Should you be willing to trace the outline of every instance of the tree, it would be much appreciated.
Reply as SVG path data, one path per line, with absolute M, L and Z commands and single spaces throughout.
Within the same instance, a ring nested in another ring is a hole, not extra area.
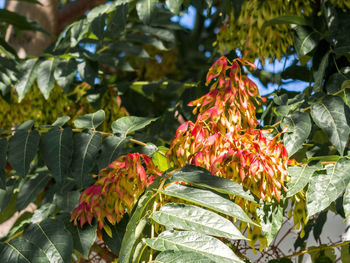
M 341 248 L 341 261 L 348 261 L 349 241 L 325 242 L 319 239 L 329 211 L 349 218 L 349 99 L 349 39 L 346 31 L 349 26 L 350 8 L 348 1 L 243 1 L 101 1 L 43 2 L 43 8 L 35 1 L 18 1 L 8 10 L 0 10 L 1 69 L 0 80 L 2 114 L 0 148 L 0 223 L 5 221 L 33 201 L 39 209 L 22 214 L 0 244 L 0 260 L 6 262 L 83 262 L 103 259 L 108 262 L 240 262 L 249 261 L 290 262 L 308 253 L 315 262 L 335 262 L 334 249 Z M 282 73 L 270 72 L 247 61 L 258 58 L 262 66 L 267 60 L 286 60 Z M 194 28 L 186 29 L 172 20 L 190 8 L 196 9 Z M 260 97 L 251 76 L 258 77 L 263 84 L 277 83 L 280 87 L 271 94 Z M 292 252 L 287 254 L 279 248 L 280 242 L 294 229 L 299 230 Z M 284 90 L 282 85 L 290 79 L 308 82 L 308 87 L 299 92 Z M 37 49 L 19 42 L 20 36 L 29 37 L 31 41 L 46 39 Z M 319 243 L 317 247 L 306 247 L 306 240 L 311 232 Z M 276 239 L 286 221 L 292 224 L 282 239 Z M 43 20 L 52 22 L 33 21 L 36 10 L 44 10 Z M 286 67 L 287 58 L 294 60 Z M 259 248 L 255 257 L 250 252 Z M 28 13 L 22 13 L 24 3 Z

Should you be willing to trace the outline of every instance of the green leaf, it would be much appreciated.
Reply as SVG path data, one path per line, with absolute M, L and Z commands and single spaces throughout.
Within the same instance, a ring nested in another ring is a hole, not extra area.
M 54 74 L 54 78 L 55 78 L 59 86 L 61 86 L 64 91 L 68 92 L 70 84 L 71 84 L 76 74 L 77 68 L 77 62 L 73 59 L 69 59 L 71 60 L 61 60 L 57 65 L 55 68 Z
M 299 59 L 304 56 L 308 54 L 313 50 L 315 49 L 320 39 L 320 35 L 309 27 L 305 26 L 297 26 L 293 29 L 295 29 L 294 42 L 294 46 L 297 52 Z
M 191 165 L 187 165 L 179 171 L 173 173 L 170 179 L 172 182 L 177 181 L 181 181 L 189 183 L 195 186 L 201 187 L 216 191 L 220 193 L 239 196 L 253 202 L 256 202 L 252 194 L 247 190 L 246 190 L 240 185 L 228 179 L 220 177 L 214 176 L 208 171 L 202 168 L 195 166 Z
M 143 22 L 143 23 L 148 24 L 150 23 L 158 2 L 158 0 L 138 0 L 136 7 L 137 13 L 139 17 Z
M 104 32 L 106 25 L 106 19 L 107 15 L 105 14 L 101 14 L 91 22 L 91 27 L 92 31 L 98 39 L 102 39 L 103 37 Z
M 59 208 L 61 212 L 65 212 L 70 213 L 77 207 L 79 203 L 80 193 L 77 191 L 70 191 L 63 194 L 55 193 L 53 201 L 58 208 Z
M 229 247 L 219 240 L 213 237 L 204 235 L 196 232 L 188 231 L 164 231 L 156 238 L 150 239 L 146 239 L 145 241 L 147 245 L 156 250 L 163 251 L 169 250 L 180 251 L 191 251 L 199 253 L 208 257 L 214 261 L 219 263 L 228 262 L 232 263 L 235 262 L 239 262 L 243 263 L 243 261 L 236 256 Z
M 326 208 L 334 201 L 338 198 L 340 194 L 344 191 L 348 184 L 350 180 L 350 160 L 342 158 L 334 165 L 330 165 L 326 166 L 326 173 L 314 173 L 310 180 L 308 189 L 306 193 L 307 208 L 309 217 L 321 211 Z
M 120 252 L 121 246 L 126 230 L 126 228 L 130 218 L 129 218 L 128 214 L 124 214 L 123 218 L 122 219 L 118 224 L 112 225 L 111 224 L 107 222 L 107 223 L 111 230 L 112 236 L 111 238 L 105 231 L 103 231 L 102 236 L 104 242 L 111 251 L 117 256 Z
M 89 226 L 91 225 L 85 224 L 83 228 L 81 228 L 78 226 L 74 226 L 72 222 L 68 222 L 65 225 L 67 229 L 71 234 L 73 238 L 73 242 L 74 248 L 75 249 L 81 253 L 86 260 L 88 257 L 91 246 L 93 245 L 96 239 L 97 225 Z
M 262 205 L 258 208 L 257 209 L 257 214 L 261 221 L 260 224 L 262 229 L 266 236 L 267 241 L 267 245 L 269 246 L 280 229 L 284 220 L 284 205 L 281 203 L 276 204 L 272 204 L 262 203 Z
M 58 117 L 54 123 L 53 122 L 52 126 L 63 127 L 70 119 L 70 117 L 68 116 L 61 116 L 63 117 Z
M 176 15 L 178 15 L 180 11 L 181 6 L 183 2 L 183 0 L 166 0 L 166 4 L 170 11 Z
M 108 30 L 115 32 L 124 30 L 125 26 L 127 22 L 128 14 L 129 7 L 127 2 L 119 2 L 118 0 L 118 5 L 115 10 L 110 23 Z
M 32 120 L 28 120 L 26 121 L 25 121 L 16 127 L 16 130 L 26 130 L 24 131 L 32 129 L 34 125 L 34 121 Z
M 327 135 L 330 141 L 336 148 L 341 155 L 342 155 L 346 146 L 350 132 L 350 128 L 348 124 L 347 119 L 349 108 L 345 105 L 343 101 L 340 97 L 333 96 L 331 97 L 327 97 L 320 102 L 321 103 L 316 103 L 311 106 L 311 115 L 313 119 L 317 126 L 321 128 Z
M 94 133 L 78 133 L 74 135 L 74 145 L 72 167 L 72 174 L 76 181 L 79 187 L 83 187 L 90 183 L 92 178 L 88 174 L 93 167 L 95 158 L 100 148 L 102 140 L 102 134 L 98 132 Z
M 10 11 L 5 9 L 0 9 L 0 21 L 5 23 L 10 24 L 17 28 L 21 30 L 36 31 L 40 31 L 46 34 L 48 34 L 48 32 L 43 29 L 38 23 L 23 16 L 15 12 Z
M 81 78 L 86 82 L 91 85 L 94 85 L 95 83 L 95 79 L 97 76 L 98 71 L 96 62 L 92 62 L 92 61 L 87 60 L 85 61 L 84 61 L 78 65 L 78 71 Z
M 152 214 L 152 219 L 158 223 L 164 225 L 168 228 L 174 229 L 173 228 L 192 231 L 198 232 L 203 234 L 232 239 L 246 239 L 241 233 L 233 224 L 232 222 L 221 216 L 215 213 L 199 207 L 191 205 L 169 203 L 162 206 L 160 210 Z
M 158 118 L 139 117 L 131 116 L 128 116 L 120 118 L 112 123 L 112 129 L 114 134 L 118 134 L 122 137 L 126 137 L 129 134 L 138 130 L 142 129 L 148 125 L 152 122 L 157 120 Z
M 26 208 L 32 201 L 36 200 L 36 199 L 40 192 L 42 192 L 50 180 L 52 178 L 43 172 L 35 177 L 28 180 L 24 183 L 20 189 L 19 193 L 18 193 L 16 205 L 18 211 L 20 211 Z
M 41 137 L 41 142 L 40 146 L 42 155 L 45 163 L 55 179 L 57 183 L 62 183 L 67 176 L 70 166 L 72 158 L 73 138 L 73 133 L 70 127 L 63 129 L 58 127 L 54 127 Z
M 163 155 L 159 152 L 155 152 L 152 156 L 152 159 L 154 163 L 158 168 L 159 170 L 163 172 L 169 169 L 169 166 L 167 157 Z
M 38 223 L 46 219 L 55 211 L 56 207 L 56 205 L 51 203 L 45 203 L 39 208 L 35 210 L 32 217 L 31 218 L 31 223 Z
M 48 99 L 51 91 L 54 87 L 55 83 L 54 74 L 58 60 L 56 59 L 50 59 L 44 61 L 40 63 L 38 67 L 37 78 L 38 87 L 41 92 L 44 96 L 46 100 Z
M 200 253 L 199 253 L 192 251 L 180 251 L 166 250 L 166 251 L 159 253 L 154 261 L 156 263 L 215 263 L 215 261 L 214 261 Z
M 71 262 L 71 258 L 73 250 L 73 242 L 71 234 L 64 228 L 64 224 L 59 220 L 46 219 L 39 224 L 31 224 L 24 232 L 22 238 L 33 244 L 44 252 L 50 262 Z
M 124 235 L 120 250 L 118 263 L 129 263 L 133 257 L 135 248 L 140 241 L 143 237 L 143 231 L 147 224 L 147 213 L 150 213 L 153 205 L 154 194 L 159 186 L 160 180 L 159 176 L 154 183 L 150 185 L 144 194 L 140 198 L 130 220 L 127 225 L 125 234 Z
M 242 221 L 250 223 L 255 224 L 245 213 L 240 206 L 229 200 L 219 195 L 208 190 L 197 189 L 192 187 L 177 184 L 173 184 L 160 191 L 160 192 L 164 194 L 182 199 L 205 207 L 211 209 L 215 211 L 238 219 Z
M 321 86 L 324 79 L 324 77 L 325 71 L 328 65 L 328 62 L 331 51 L 330 50 L 325 54 L 323 56 L 323 50 L 319 51 L 321 52 L 316 52 L 319 50 L 317 49 L 315 53 L 315 56 L 313 60 L 313 65 L 312 65 L 314 81 L 314 85 L 313 90 L 315 91 L 319 91 L 321 90 Z M 323 57 L 322 58 L 322 59 L 319 58 Z
M 4 168 L 5 170 L 6 163 L 6 159 L 7 153 L 8 143 L 6 138 L 0 138 L 0 189 L 6 189 L 6 174 Z
M 350 260 L 350 244 L 348 244 L 344 246 L 341 246 L 341 261 L 344 262 L 349 262 Z
M 100 170 L 106 167 L 112 162 L 118 158 L 121 154 L 121 150 L 124 145 L 128 140 L 125 138 L 120 137 L 116 136 L 107 136 L 109 137 L 105 138 L 102 144 L 101 153 L 98 160 L 98 166 L 99 170 Z
M 90 114 L 86 114 L 77 118 L 78 119 L 74 120 L 74 125 L 77 127 L 75 128 L 85 129 L 83 128 L 92 129 L 96 129 L 105 119 L 105 114 L 104 110 L 101 109 L 96 112 Z
M 284 129 L 288 124 L 288 131 L 284 134 L 283 139 L 283 143 L 287 150 L 290 157 L 302 147 L 302 145 L 308 137 L 311 131 L 311 120 L 309 114 L 306 112 L 296 112 L 289 116 L 284 118 L 281 124 L 281 128 Z
M 32 86 L 37 76 L 37 67 L 38 69 L 37 59 L 32 58 L 34 59 L 29 59 L 24 61 L 19 67 L 20 75 L 21 77 L 19 81 L 16 86 L 16 92 L 18 93 L 18 97 L 19 103 L 24 98 L 26 94 Z
M 31 161 L 33 160 L 36 154 L 40 138 L 39 132 L 35 130 L 31 131 L 21 130 L 17 130 L 13 136 L 11 137 L 9 141 L 8 160 L 12 168 L 15 169 L 18 174 L 23 178 L 28 172 Z
M 350 185 L 349 183 L 344 194 L 343 199 L 343 205 L 345 216 L 345 218 L 348 218 L 350 215 Z
M 290 197 L 293 196 L 302 190 L 308 183 L 312 175 L 317 169 L 322 168 L 322 164 L 321 166 L 319 162 L 318 164 L 320 165 L 310 165 L 310 164 L 302 166 L 292 166 L 288 167 L 288 173 L 291 177 L 291 181 L 287 183 L 288 192 L 287 193 L 286 197 Z
M 24 263 L 49 263 L 49 260 L 41 249 L 39 249 L 33 244 L 23 239 L 19 238 L 15 238 L 7 242 L 0 244 L 0 262 L 6 262 L 11 263 L 9 262 Z
M 302 26 L 309 26 L 310 24 L 310 23 L 304 16 L 286 15 L 284 16 L 279 16 L 272 19 L 264 23 L 263 28 L 265 27 L 274 25 L 279 24 L 292 24 Z

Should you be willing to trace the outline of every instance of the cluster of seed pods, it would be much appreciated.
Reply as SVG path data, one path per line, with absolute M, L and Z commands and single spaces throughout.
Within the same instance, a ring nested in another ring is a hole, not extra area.
M 151 184 L 156 177 L 162 174 L 155 165 L 150 157 L 146 155 L 137 153 L 130 153 L 120 157 L 109 165 L 106 169 L 101 170 L 97 176 L 97 181 L 91 186 L 84 190 L 81 194 L 78 207 L 72 213 L 71 218 L 76 226 L 79 219 L 81 228 L 87 221 L 90 225 L 94 217 L 98 222 L 100 231 L 104 228 L 108 234 L 110 232 L 107 225 L 105 223 L 105 218 L 113 225 L 120 222 L 125 212 L 130 213 L 138 198 L 149 184 Z
M 195 107 L 194 114 L 198 114 L 195 124 L 190 121 L 182 124 L 178 129 L 167 154 L 170 161 L 177 167 L 181 167 L 188 163 L 203 167 L 209 170 L 212 174 L 230 179 L 241 184 L 263 200 L 270 201 L 274 198 L 280 200 L 281 191 L 287 191 L 284 184 L 287 179 L 288 154 L 280 139 L 280 133 L 271 140 L 264 136 L 270 131 L 256 129 L 258 124 L 255 114 L 256 106 L 259 102 L 259 96 L 257 87 L 248 77 L 242 74 L 241 67 L 245 66 L 256 67 L 243 59 L 235 59 L 232 63 L 222 56 L 211 68 L 207 75 L 207 85 L 213 82 L 209 92 L 202 97 L 188 104 Z

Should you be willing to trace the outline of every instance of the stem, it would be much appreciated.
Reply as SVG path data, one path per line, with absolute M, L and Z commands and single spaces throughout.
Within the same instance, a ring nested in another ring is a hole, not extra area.
M 325 250 L 331 248 L 340 247 L 346 245 L 350 243 L 350 241 L 346 241 L 346 242 L 334 244 L 328 246 L 315 248 L 311 249 L 308 250 L 308 249 L 301 251 L 284 257 L 288 258 L 294 257 L 302 255 L 309 253 Z

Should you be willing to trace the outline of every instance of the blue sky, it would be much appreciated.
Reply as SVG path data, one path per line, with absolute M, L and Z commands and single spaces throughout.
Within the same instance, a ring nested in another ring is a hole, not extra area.
M 179 24 L 188 29 L 192 29 L 194 27 L 196 11 L 195 7 L 190 6 L 187 13 L 183 14 L 180 16 L 174 16 L 172 19 L 173 22 L 179 22 Z M 282 59 L 282 61 L 277 61 L 277 60 L 273 63 L 265 63 L 264 69 L 270 72 L 278 73 L 283 71 L 284 63 L 286 68 L 292 63 L 293 59 L 289 57 L 285 64 L 285 59 Z M 266 89 L 258 79 L 251 75 L 249 77 L 254 80 L 258 87 L 261 95 L 269 94 L 278 88 L 278 84 L 269 84 Z M 308 83 L 300 81 L 293 81 L 280 87 L 289 90 L 300 91 L 307 87 Z M 4 8 L 5 0 L 0 0 L 0 8 Z M 210 18 L 205 21 L 206 26 L 209 26 L 210 22 Z M 258 60 L 256 60 L 255 63 L 258 67 Z M 212 12 L 215 12 L 215 9 L 213 7 Z

